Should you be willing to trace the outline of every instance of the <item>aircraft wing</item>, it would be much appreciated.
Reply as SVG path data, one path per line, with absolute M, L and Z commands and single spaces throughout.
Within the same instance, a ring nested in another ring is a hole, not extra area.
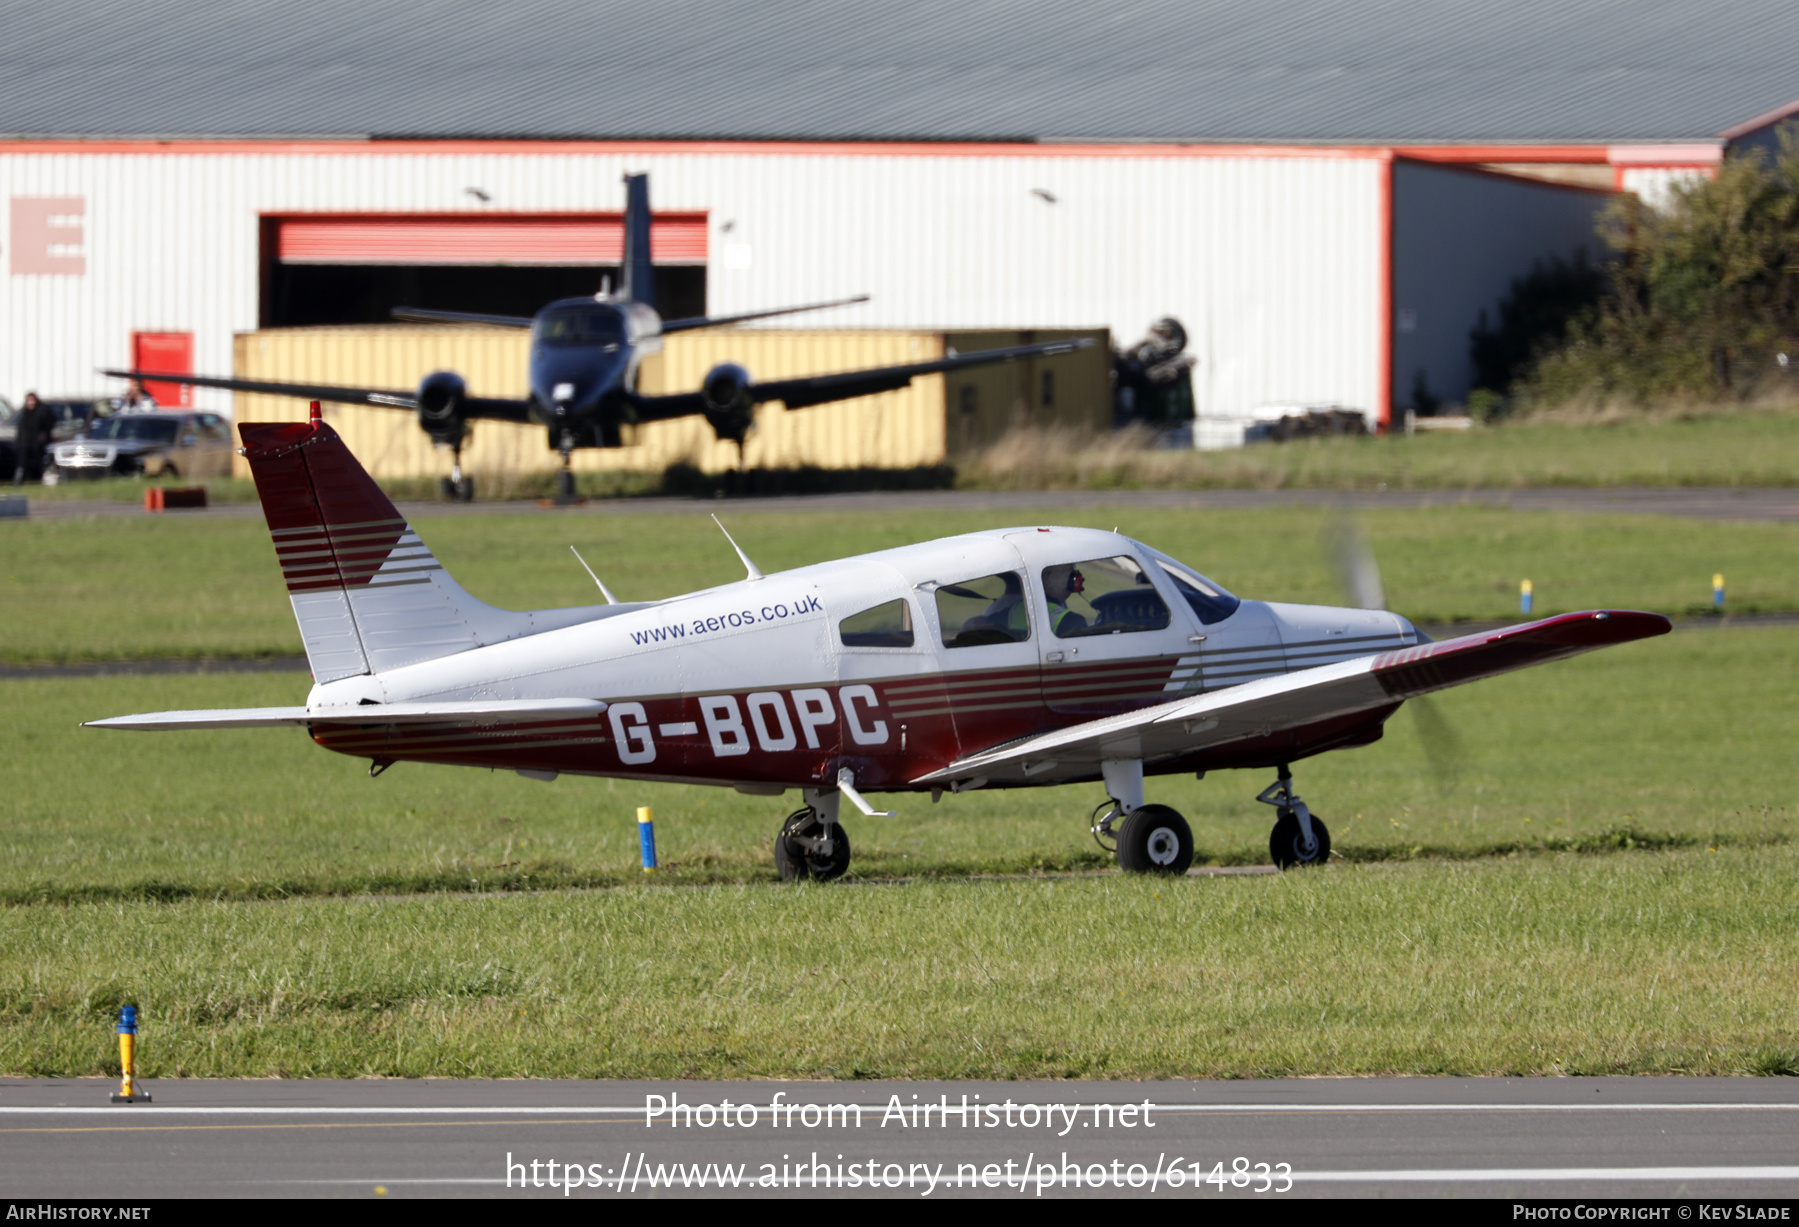
M 1091 337 L 972 352 L 927 362 L 748 384 L 743 392 L 752 404 L 778 400 L 791 410 L 904 388 L 916 377 L 1025 358 L 1054 356 L 1073 352 L 1092 346 Z M 709 410 L 700 392 L 635 398 L 640 422 L 705 413 Z
M 700 328 L 719 326 L 782 315 L 830 308 L 868 301 L 870 295 L 862 294 L 842 299 L 790 307 L 767 309 L 715 317 L 688 317 L 662 321 L 661 332 L 665 334 Z
M 157 731 L 306 726 L 355 726 L 401 724 L 431 724 L 482 725 L 545 718 L 603 714 L 608 705 L 604 701 L 570 698 L 564 699 L 424 702 L 410 702 L 313 709 L 294 707 L 176 711 L 140 714 L 86 722 L 83 727 Z
M 1672 623 L 1658 614 L 1624 611 L 1584 611 L 1304 670 L 1029 737 L 962 758 L 948 767 L 913 780 L 913 784 L 946 784 L 978 778 L 991 782 L 1043 783 L 1098 774 L 1105 759 L 1136 759 L 1151 764 L 1234 742 L 1392 706 L 1409 698 L 1603 647 L 1668 633 Z
M 398 306 L 391 310 L 391 317 L 400 321 L 455 324 L 481 324 L 504 327 L 521 328 L 530 328 L 534 322 L 533 318 L 495 314 L 452 311 Z
M 418 400 L 415 392 L 338 386 L 257 381 L 150 371 L 105 369 L 100 373 L 113 377 L 174 383 L 244 392 L 259 393 L 336 403 L 376 406 L 412 410 L 417 408 Z M 464 417 L 530 422 L 530 401 L 470 397 L 459 400 L 459 414 Z

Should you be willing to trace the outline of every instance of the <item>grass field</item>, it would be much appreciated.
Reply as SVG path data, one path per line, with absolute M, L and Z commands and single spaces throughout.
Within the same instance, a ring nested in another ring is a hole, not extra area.
M 1732 611 L 1799 610 L 1799 524 L 1732 524 L 1667 517 L 1600 516 L 1461 507 L 1367 514 L 1362 523 L 1380 558 L 1391 606 L 1422 623 L 1515 617 L 1519 580 L 1534 581 L 1538 613 L 1606 606 L 1684 614 L 1709 610 L 1711 575 L 1726 574 Z M 0 661 L 60 661 L 127 657 L 284 655 L 301 649 L 266 528 L 252 518 L 144 518 L 33 521 L 0 526 Z M 502 607 L 530 609 L 594 601 L 593 587 L 567 549 L 574 544 L 623 600 L 655 599 L 741 578 L 741 567 L 710 522 L 693 515 L 576 515 L 420 516 L 414 526 L 461 583 L 477 596 Z M 1262 599 L 1334 603 L 1341 599 L 1316 542 L 1332 511 L 1309 508 L 1192 512 L 1136 508 L 1070 508 L 1041 513 L 1046 521 L 1122 530 L 1188 561 L 1238 593 Z M 917 511 L 819 515 L 763 512 L 735 505 L 725 515 L 734 534 L 766 572 L 994 525 L 992 513 Z
M 1202 488 L 1312 488 L 1337 489 L 1577 486 L 1758 486 L 1799 484 L 1799 412 L 1721 412 L 1674 416 L 1644 413 L 1603 421 L 1522 420 L 1493 427 L 1389 437 L 1320 439 L 1209 452 L 1137 450 L 1116 438 L 1092 441 L 1047 435 L 1017 435 L 958 466 L 958 485 L 975 488 L 1022 489 Z
M 1579 486 L 1759 486 L 1799 484 L 1799 411 L 1784 409 L 1691 409 L 1680 413 L 1638 411 L 1600 420 L 1518 420 L 1492 427 L 1379 438 L 1313 440 L 1212 452 L 1149 450 L 1137 436 L 1078 437 L 1048 432 L 1015 433 L 982 454 L 951 458 L 957 487 L 972 489 L 1247 488 L 1312 488 L 1335 489 Z M 657 493 L 670 483 L 663 473 L 582 473 L 579 488 L 586 497 L 615 498 Z M 78 482 L 26 491 L 32 498 L 142 500 L 141 481 Z M 482 487 L 512 497 L 550 494 L 551 476 L 546 472 Z M 245 501 L 255 497 L 250 481 L 240 479 L 207 481 L 214 501 Z M 391 483 L 395 497 L 436 498 L 435 478 Z
M 266 730 L 147 735 L 76 728 L 80 720 L 160 708 L 281 705 L 303 698 L 303 675 L 259 675 L 0 681 L 0 740 L 12 750 L 0 772 L 9 819 L 0 838 L 0 901 L 281 897 L 324 894 L 510 890 L 637 883 L 635 806 L 655 806 L 667 883 L 773 882 L 769 840 L 796 798 L 746 798 L 728 790 L 564 778 L 549 785 L 483 770 L 401 764 L 371 781 L 364 761 L 326 753 L 298 732 Z M 1411 713 L 1402 711 L 1381 744 L 1310 760 L 1297 770 L 1302 793 L 1328 822 L 1341 857 L 1357 862 L 1429 856 L 1484 857 L 1543 848 L 1764 846 L 1790 839 L 1796 814 L 1790 749 L 1799 737 L 1799 692 L 1767 681 L 1799 671 L 1799 629 L 1684 632 L 1443 693 L 1437 703 L 1467 752 L 1461 776 L 1445 790 L 1427 768 Z M 898 796 L 899 818 L 850 820 L 856 877 L 938 877 L 1107 867 L 1083 826 L 1101 791 L 1092 785 L 950 796 L 934 807 L 927 796 Z M 1265 772 L 1154 779 L 1150 795 L 1190 817 L 1203 863 L 1265 864 L 1271 811 L 1253 802 Z
M 1799 1073 L 1793 1006 L 1799 979 L 1791 953 L 1799 848 L 1446 865 L 1384 865 L 1245 879 L 1014 881 L 791 889 L 740 887 L 394 900 L 86 905 L 0 909 L 0 1071 L 62 1076 L 116 1071 L 110 1012 L 127 1001 L 142 1008 L 141 1071 L 148 1076 L 919 1077 L 1169 1077 L 1382 1073 Z
M 795 798 L 401 765 L 377 779 L 293 732 L 130 734 L 78 729 L 81 720 L 148 709 L 299 703 L 304 674 L 0 679 L 0 1074 L 67 1076 L 114 1070 L 110 1013 L 127 1000 L 144 1007 L 147 1075 L 831 1076 L 1165 1077 L 1371 1073 L 1799 1072 L 1792 935 L 1799 905 L 1793 746 L 1799 739 L 1799 628 L 1692 630 L 1443 693 L 1437 702 L 1466 747 L 1459 777 L 1436 781 L 1405 710 L 1380 744 L 1301 763 L 1296 779 L 1342 853 L 1332 870 L 1270 877 L 1125 880 L 1084 833 L 1097 787 L 897 798 L 897 819 L 854 819 L 851 880 L 821 888 L 776 887 L 768 841 Z M 0 536 L 0 658 L 23 660 L 298 651 L 265 532 L 257 521 L 143 519 L 11 524 Z M 1799 609 L 1792 527 L 1457 509 L 1367 516 L 1395 606 L 1424 620 L 1506 616 L 1522 574 L 1536 580 L 1540 610 L 1609 603 L 1681 612 L 1704 602 L 1712 570 L 1730 574 L 1732 601 Z M 469 588 L 503 605 L 588 601 L 568 535 L 628 599 L 735 579 L 737 564 L 698 517 L 475 517 L 422 520 L 424 536 Z M 1252 515 L 1117 512 L 1057 515 L 1147 537 L 1255 597 L 1334 600 L 1314 542 L 1322 514 L 1289 508 Z M 767 570 L 977 526 L 979 515 L 800 517 L 733 513 L 729 524 Z M 1265 863 L 1269 810 L 1252 802 L 1263 772 L 1151 780 L 1150 796 L 1188 814 L 1205 864 Z M 636 869 L 635 805 L 654 804 L 665 870 L 651 880 Z

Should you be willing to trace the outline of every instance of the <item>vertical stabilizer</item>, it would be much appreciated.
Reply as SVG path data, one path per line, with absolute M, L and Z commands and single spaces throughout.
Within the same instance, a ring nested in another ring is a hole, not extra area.
M 651 221 L 647 174 L 626 175 L 627 201 L 625 223 L 624 259 L 621 279 L 620 298 L 637 301 L 656 310 L 655 290 L 650 241 Z
M 551 611 L 559 617 L 499 610 L 472 598 L 448 574 L 328 424 L 318 421 L 287 424 L 240 424 L 239 428 L 315 680 L 320 683 L 402 667 L 546 629 L 550 623 L 580 620 L 581 610 Z

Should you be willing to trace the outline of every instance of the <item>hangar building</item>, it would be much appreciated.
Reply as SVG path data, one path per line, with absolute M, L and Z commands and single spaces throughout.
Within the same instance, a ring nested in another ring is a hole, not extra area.
M 1417 387 L 1451 403 L 1468 391 L 1468 331 L 1536 259 L 1594 249 L 1593 218 L 1617 189 L 1657 199 L 1678 176 L 1707 173 L 1733 143 L 1766 146 L 1799 89 L 1788 50 L 1799 38 L 1799 7 L 1763 0 L 1699 7 L 1659 0 L 1523 0 L 1508 6 L 1417 0 L 1372 6 L 1299 0 L 1136 0 L 1104 9 L 1058 0 L 884 6 L 797 0 L 747 10 L 724 0 L 530 0 L 375 6 L 336 0 L 265 4 L 17 0 L 0 17 L 0 395 L 98 391 L 97 367 L 133 364 L 226 373 L 258 330 L 373 323 L 395 304 L 527 313 L 554 295 L 591 292 L 619 259 L 623 173 L 649 171 L 664 313 L 724 313 L 868 292 L 869 304 L 769 322 L 770 329 L 955 331 L 1102 330 L 1127 343 L 1164 315 L 1186 326 L 1199 414 L 1229 420 L 1279 405 L 1352 407 L 1386 423 Z M 229 397 L 200 390 L 193 401 L 230 412 Z

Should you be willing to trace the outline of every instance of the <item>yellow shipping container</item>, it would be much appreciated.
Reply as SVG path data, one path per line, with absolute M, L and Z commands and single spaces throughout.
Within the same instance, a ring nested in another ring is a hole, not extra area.
M 944 376 L 923 376 L 901 390 L 791 412 L 777 402 L 760 405 L 740 462 L 747 468 L 912 468 L 942 464 L 953 451 L 988 443 L 1014 421 L 1106 427 L 1110 419 L 1105 333 L 944 333 L 877 330 L 718 329 L 671 335 L 640 369 L 639 390 L 647 394 L 694 390 L 711 367 L 725 361 L 742 365 L 759 381 L 935 360 L 946 353 L 1087 334 L 1100 343 L 1078 354 L 953 375 L 959 390 L 981 376 L 977 393 L 958 391 L 954 409 L 946 405 Z M 524 396 L 529 342 L 525 331 L 482 327 L 380 325 L 279 329 L 237 335 L 234 366 L 237 378 L 400 390 L 413 388 L 430 371 L 455 370 L 476 397 Z M 431 478 L 447 472 L 448 457 L 436 449 L 409 411 L 326 404 L 324 414 L 376 479 Z M 739 467 L 736 445 L 716 440 L 704 419 L 696 416 L 625 429 L 626 447 L 576 451 L 575 471 L 660 471 L 683 462 L 712 473 Z M 542 428 L 502 422 L 474 422 L 463 465 L 479 482 L 552 471 L 560 464 Z M 284 397 L 238 393 L 234 410 L 237 421 L 294 421 L 305 417 L 305 403 Z M 1054 405 L 1042 408 L 1046 371 Z

